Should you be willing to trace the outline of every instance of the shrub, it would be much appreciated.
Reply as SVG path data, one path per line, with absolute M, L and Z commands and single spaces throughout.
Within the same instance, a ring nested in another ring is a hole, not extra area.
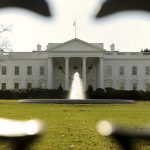
M 106 98 L 106 94 L 104 89 L 99 88 L 95 90 L 92 95 L 92 98 L 97 99 Z
M 0 99 L 30 99 L 28 98 L 35 99 L 63 99 L 68 98 L 69 93 L 68 91 L 64 91 L 60 84 L 60 87 L 57 89 L 41 89 L 37 88 L 33 89 L 29 89 L 11 90 L 0 90 Z M 150 100 L 150 92 L 139 91 L 135 91 L 117 90 L 110 88 L 103 89 L 99 88 L 94 91 L 92 87 L 93 86 L 89 86 L 86 92 L 86 94 L 87 98 L 96 99 L 123 99 L 140 100 Z
M 56 99 L 58 98 L 59 99 L 66 98 L 68 93 L 67 91 L 63 91 L 63 90 L 59 88 L 58 90 L 56 89 L 49 90 L 47 89 L 38 89 L 34 88 L 36 89 L 28 89 L 12 90 L 0 90 L 0 99 L 31 99 L 29 98 L 34 99 L 39 99 L 44 98 L 42 99 L 46 98 L 45 99 L 47 98 Z
M 93 96 L 93 87 L 90 85 L 89 85 L 87 90 L 86 93 L 86 97 L 88 98 L 92 98 Z

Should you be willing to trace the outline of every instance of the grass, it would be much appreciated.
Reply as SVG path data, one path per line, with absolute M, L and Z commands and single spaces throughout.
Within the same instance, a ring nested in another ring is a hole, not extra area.
M 7 101 L 2 99 L 0 102 L 0 116 L 5 118 L 18 119 L 25 120 L 35 118 L 41 119 L 43 121 L 47 124 L 47 132 L 38 141 L 33 144 L 33 148 L 37 150 L 101 150 L 114 150 L 118 149 L 117 145 L 115 144 L 113 140 L 105 138 L 100 136 L 96 130 L 96 125 L 97 121 L 106 119 L 114 121 L 125 125 L 126 126 L 131 126 L 136 127 L 141 125 L 150 123 L 150 102 L 138 102 L 135 104 L 112 104 L 106 105 L 108 104 L 92 105 L 73 105 L 43 104 L 20 104 L 14 100 Z M 150 147 L 147 143 L 147 147 L 142 148 L 145 149 L 150 149 Z

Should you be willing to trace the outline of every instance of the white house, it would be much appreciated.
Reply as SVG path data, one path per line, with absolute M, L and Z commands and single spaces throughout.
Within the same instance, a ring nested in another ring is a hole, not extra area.
M 73 74 L 78 71 L 83 82 L 85 88 L 86 90 L 90 84 L 93 88 L 93 89 L 111 87 L 115 89 L 128 90 L 139 90 L 150 91 L 150 52 L 121 52 L 115 51 L 115 44 L 110 45 L 111 49 L 110 51 L 104 49 L 103 43 L 88 43 L 79 39 L 75 38 L 64 43 L 48 43 L 46 51 L 41 51 L 41 47 L 38 43 L 37 50 L 32 52 L 11 52 L 7 54 L 1 52 L 0 57 L 0 89 L 15 89 L 38 88 L 57 89 L 61 85 L 65 90 L 69 90 L 72 80 Z

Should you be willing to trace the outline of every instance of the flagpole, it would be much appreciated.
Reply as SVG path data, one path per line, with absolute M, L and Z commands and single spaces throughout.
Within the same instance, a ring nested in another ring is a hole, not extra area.
M 75 36 L 76 39 L 76 19 L 73 24 L 74 28 L 75 26 L 75 32 L 74 30 L 75 34 L 74 32 Z
M 76 37 L 76 21 L 75 23 L 75 39 Z

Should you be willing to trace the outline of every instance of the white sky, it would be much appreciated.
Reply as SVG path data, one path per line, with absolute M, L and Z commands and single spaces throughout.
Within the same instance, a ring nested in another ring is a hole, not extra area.
M 13 51 L 31 51 L 36 49 L 37 42 L 41 44 L 43 49 L 47 48 L 46 47 L 47 43 L 64 42 L 74 38 L 74 28 L 73 23 L 76 18 L 77 32 L 77 38 L 89 42 L 98 43 L 104 43 L 104 48 L 108 50 L 111 43 L 115 43 L 116 47 L 116 50 L 123 51 L 139 51 L 143 48 L 150 48 L 150 13 L 142 12 L 138 12 L 122 13 L 111 16 L 104 19 L 95 19 L 94 16 L 96 14 L 98 6 L 100 6 L 102 0 L 48 0 L 53 16 L 54 17 L 48 18 L 44 18 L 36 14 L 26 10 L 18 9 L 4 9 L 0 10 L 0 24 L 11 25 L 12 31 L 7 33 L 3 34 L 3 37 L 8 37 L 8 39 L 11 43 Z

